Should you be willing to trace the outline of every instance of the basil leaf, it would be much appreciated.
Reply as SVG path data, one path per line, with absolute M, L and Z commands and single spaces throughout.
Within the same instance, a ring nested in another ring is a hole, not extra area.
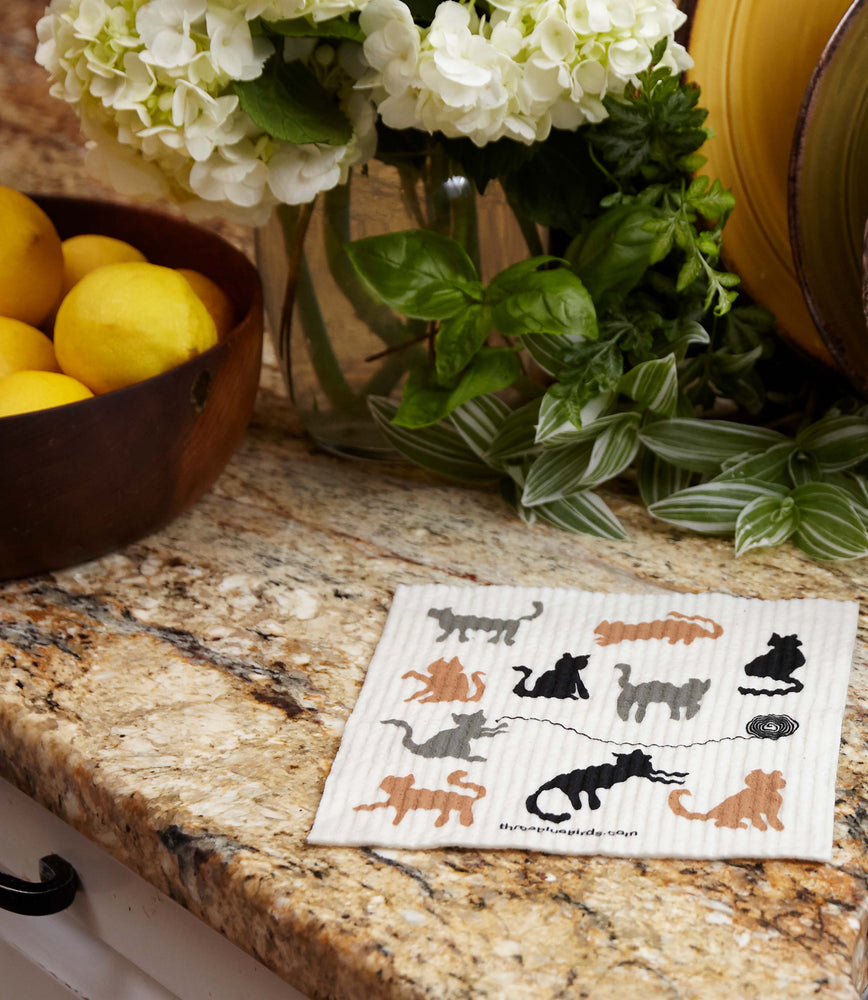
M 504 337 L 540 333 L 554 335 L 568 334 L 594 340 L 598 335 L 597 319 L 594 303 L 581 281 L 571 272 L 563 268 L 542 271 L 520 272 L 520 279 L 510 274 L 511 268 L 495 277 L 489 285 L 487 298 L 492 304 L 493 324 Z
M 238 96 L 240 107 L 255 124 L 274 139 L 300 145 L 315 143 L 331 145 L 346 145 L 353 137 L 353 127 L 340 107 L 334 94 L 328 92 L 305 65 L 297 60 L 287 63 L 274 54 L 266 63 L 261 75 L 257 79 L 232 82 L 232 90 Z
M 675 418 L 647 425 L 640 433 L 641 442 L 662 457 L 673 463 L 691 471 L 713 474 L 719 472 L 724 461 L 737 456 L 763 451 L 775 444 L 788 440 L 784 435 L 771 429 L 719 420 L 689 419 Z
M 734 531 L 740 512 L 751 502 L 759 497 L 781 497 L 787 494 L 786 489 L 761 483 L 735 482 L 711 482 L 682 490 L 650 505 L 648 510 L 652 515 L 666 522 L 703 534 L 725 534 Z
M 427 426 L 441 420 L 455 409 L 474 397 L 495 392 L 512 384 L 521 372 L 520 364 L 514 351 L 508 348 L 496 348 L 484 347 L 472 360 L 453 387 L 443 387 L 434 380 L 427 366 L 412 369 L 405 384 L 401 402 L 393 419 L 394 424 L 407 428 L 418 428 Z
M 486 306 L 474 303 L 461 310 L 458 314 L 443 320 L 440 325 L 435 338 L 435 365 L 437 380 L 442 385 L 448 385 L 469 363 L 472 358 L 484 344 L 491 330 L 491 310 Z
M 657 235 L 646 228 L 650 222 L 660 217 L 657 209 L 639 204 L 616 205 L 600 216 L 581 234 L 573 241 L 566 254 L 571 266 L 597 303 L 621 299 L 639 282 L 651 263 L 651 252 Z
M 798 523 L 798 517 L 795 503 L 791 496 L 758 497 L 744 507 L 738 517 L 735 529 L 735 549 L 737 557 L 756 547 L 780 545 L 793 535 Z
M 795 488 L 791 495 L 798 513 L 798 525 L 794 535 L 794 542 L 812 558 L 824 561 L 860 558 L 868 554 L 868 532 L 857 509 L 843 490 L 830 484 L 820 483 L 808 483 Z
M 417 319 L 442 320 L 454 316 L 476 298 L 481 298 L 482 288 L 472 261 L 458 242 L 440 234 L 426 230 L 414 229 L 364 238 L 346 244 L 345 249 L 353 265 L 375 294 L 396 311 Z
M 437 474 L 467 482 L 490 482 L 498 477 L 498 473 L 485 465 L 466 444 L 456 430 L 445 421 L 423 429 L 409 431 L 396 425 L 392 422 L 398 408 L 396 403 L 386 397 L 372 397 L 368 399 L 369 409 L 379 429 L 394 448 L 407 459 Z

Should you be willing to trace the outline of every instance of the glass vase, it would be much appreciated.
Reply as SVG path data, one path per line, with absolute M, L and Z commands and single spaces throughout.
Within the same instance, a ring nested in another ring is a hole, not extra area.
M 476 194 L 473 184 L 439 146 L 422 155 L 390 156 L 387 162 L 377 159 L 354 171 L 345 184 L 319 195 L 313 203 L 302 206 L 278 206 L 268 223 L 256 232 L 256 257 L 262 279 L 269 331 L 290 394 L 306 432 L 321 448 L 344 455 L 375 458 L 394 457 L 394 453 L 369 414 L 367 400 L 370 395 L 399 396 L 404 377 L 413 365 L 424 358 L 427 322 L 397 315 L 375 298 L 353 269 L 344 248 L 347 241 L 412 228 L 431 229 L 459 240 L 477 265 L 484 281 L 537 248 L 535 229 L 525 234 L 498 184 L 489 185 L 484 196 Z

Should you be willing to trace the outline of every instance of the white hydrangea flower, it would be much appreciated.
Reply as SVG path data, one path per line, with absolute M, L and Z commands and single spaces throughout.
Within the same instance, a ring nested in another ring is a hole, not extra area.
M 619 94 L 649 66 L 654 45 L 665 39 L 667 43 L 662 64 L 675 74 L 693 65 L 689 56 L 673 35 L 685 18 L 673 0 L 491 0 L 491 18 L 480 18 L 471 2 L 442 0 L 429 27 L 416 26 L 403 0 L 370 0 L 360 15 L 366 37 L 364 52 L 370 68 L 357 85 L 370 90 L 384 122 L 394 128 L 413 128 L 471 139 L 478 147 L 505 137 L 528 143 L 545 139 L 551 128 L 574 129 L 586 122 L 600 121 L 606 114 L 603 99 L 609 93 Z
M 231 88 L 232 81 L 256 79 L 273 50 L 270 42 L 251 33 L 250 22 L 257 9 L 282 8 L 279 16 L 287 16 L 294 3 L 229 0 L 52 0 L 37 27 L 37 59 L 53 76 L 52 94 L 76 106 L 89 144 L 88 163 L 95 172 L 119 190 L 134 197 L 172 197 L 192 216 L 220 215 L 259 224 L 279 201 L 303 203 L 320 191 L 346 180 L 350 167 L 374 154 L 375 116 L 370 101 L 351 89 L 362 68 L 344 54 L 328 45 L 295 53 L 306 60 L 322 80 L 329 75 L 357 134 L 346 146 L 295 145 L 270 139 L 245 114 Z M 356 8 L 344 1 L 340 13 Z M 301 0 L 297 7 L 311 7 L 311 0 Z

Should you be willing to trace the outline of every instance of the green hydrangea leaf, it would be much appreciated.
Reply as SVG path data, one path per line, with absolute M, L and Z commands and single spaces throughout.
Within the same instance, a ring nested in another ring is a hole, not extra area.
M 255 124 L 275 139 L 299 145 L 318 143 L 330 145 L 346 145 L 353 137 L 353 127 L 340 107 L 334 94 L 329 93 L 303 63 L 297 60 L 287 63 L 273 55 L 266 63 L 261 75 L 257 79 L 233 82 L 232 88 L 239 100 L 240 107 Z

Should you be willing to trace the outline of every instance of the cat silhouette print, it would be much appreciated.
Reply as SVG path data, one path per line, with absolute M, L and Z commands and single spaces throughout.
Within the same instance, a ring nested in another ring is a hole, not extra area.
M 800 692 L 803 688 L 801 681 L 792 676 L 793 672 L 805 664 L 806 660 L 800 649 L 802 644 L 796 634 L 781 636 L 774 632 L 767 643 L 771 649 L 755 658 L 744 667 L 745 674 L 749 677 L 757 677 L 788 684 L 784 687 L 759 689 L 739 686 L 738 691 L 744 695 L 786 695 Z
M 411 810 L 419 809 L 437 811 L 438 815 L 434 823 L 434 827 L 442 827 L 448 822 L 452 813 L 457 813 L 460 825 L 467 827 L 473 825 L 473 805 L 487 794 L 483 786 L 465 781 L 468 772 L 461 770 L 450 772 L 446 779 L 447 784 L 474 792 L 472 796 L 450 790 L 415 788 L 415 775 L 397 776 L 386 776 L 378 787 L 387 793 L 388 800 L 354 806 L 354 811 L 371 811 L 390 807 L 396 809 L 392 825 L 398 825 Z
M 431 758 L 456 758 L 470 762 L 487 760 L 486 758 L 473 753 L 470 741 L 482 738 L 491 738 L 503 732 L 508 728 L 504 721 L 492 729 L 486 726 L 486 718 L 481 710 L 470 714 L 451 714 L 455 725 L 438 732 L 422 743 L 414 742 L 414 732 L 410 724 L 403 720 L 395 719 L 380 720 L 384 724 L 390 724 L 403 729 L 406 733 L 402 739 L 402 745 L 416 755 Z
M 688 616 L 672 610 L 666 618 L 648 622 L 628 623 L 620 621 L 610 622 L 606 620 L 599 623 L 594 631 L 597 636 L 597 645 L 608 645 L 628 641 L 659 639 L 667 639 L 670 645 L 680 641 L 689 646 L 695 639 L 702 638 L 716 639 L 723 634 L 723 628 L 712 620 L 698 615 Z M 710 627 L 705 627 L 700 623 L 704 623 Z
M 482 679 L 485 673 L 476 670 L 468 677 L 458 657 L 454 657 L 447 661 L 441 658 L 428 665 L 426 674 L 411 669 L 402 675 L 402 679 L 412 678 L 423 682 L 424 687 L 408 697 L 405 702 L 416 700 L 423 704 L 429 703 L 455 701 L 468 702 L 479 702 L 485 690 L 485 684 Z M 471 682 L 474 688 L 473 693 L 470 692 Z
M 558 775 L 543 784 L 525 800 L 528 811 L 549 822 L 560 823 L 570 818 L 569 812 L 555 814 L 543 811 L 539 804 L 540 795 L 557 790 L 565 795 L 575 810 L 582 810 L 581 793 L 586 794 L 589 809 L 598 810 L 602 804 L 598 794 L 601 789 L 609 789 L 634 777 L 641 777 L 653 782 L 669 784 L 683 784 L 682 779 L 688 776 L 688 772 L 666 772 L 655 768 L 649 754 L 637 749 L 629 753 L 614 753 L 615 763 L 594 764 Z
M 427 612 L 428 616 L 434 618 L 438 623 L 442 631 L 435 641 L 443 642 L 457 631 L 459 642 L 469 642 L 468 631 L 480 631 L 493 633 L 487 642 L 497 644 L 502 638 L 505 645 L 514 645 L 515 637 L 522 622 L 534 620 L 540 616 L 544 610 L 542 602 L 532 601 L 533 612 L 517 618 L 507 619 L 485 617 L 468 614 L 458 614 L 450 607 L 440 609 L 432 608 Z
M 527 681 L 533 672 L 531 668 L 522 665 L 511 668 L 523 675 L 512 692 L 522 697 L 573 700 L 588 699 L 590 695 L 581 677 L 579 672 L 587 667 L 589 657 L 585 655 L 574 656 L 566 651 L 552 668 L 540 674 L 536 679 L 532 687 L 527 688 Z
M 716 827 L 726 827 L 732 829 L 748 829 L 747 820 L 757 829 L 764 831 L 770 826 L 779 831 L 785 829 L 778 815 L 784 803 L 779 790 L 787 785 L 779 769 L 769 773 L 755 768 L 744 779 L 746 787 L 725 799 L 706 813 L 689 812 L 682 804 L 681 796 L 692 794 L 686 789 L 672 790 L 668 800 L 670 809 L 678 816 L 691 820 L 714 821 Z

